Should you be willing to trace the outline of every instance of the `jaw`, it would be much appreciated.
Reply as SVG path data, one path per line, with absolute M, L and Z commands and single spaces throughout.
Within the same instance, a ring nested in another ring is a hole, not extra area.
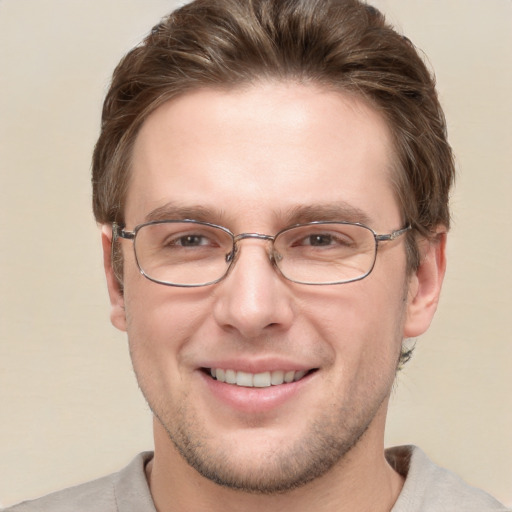
M 316 464 L 313 458 L 312 470 L 299 473 L 300 457 L 309 458 L 315 449 L 301 439 L 296 441 L 294 453 L 288 453 L 286 458 L 274 447 L 283 445 L 283 439 L 273 438 L 271 429 L 255 429 L 245 440 L 231 439 L 229 451 L 222 454 L 233 453 L 235 461 L 231 460 L 231 472 L 212 464 L 204 466 L 200 461 L 190 459 L 188 453 L 184 453 L 171 438 L 159 420 L 155 418 L 155 464 L 151 482 L 152 495 L 166 496 L 185 509 L 208 510 L 219 512 L 243 510 L 249 512 L 275 509 L 304 511 L 315 510 L 330 510 L 351 511 L 366 503 L 369 510 L 390 510 L 400 491 L 402 482 L 386 463 L 383 454 L 383 442 L 381 434 L 386 413 L 387 400 L 384 400 L 370 425 L 355 440 L 352 445 L 345 445 L 343 457 L 333 460 L 328 457 Z M 261 448 L 259 458 L 250 453 L 244 456 L 240 446 L 240 442 Z M 325 453 L 339 452 L 340 445 L 324 440 L 328 448 Z M 222 451 L 223 447 L 219 445 L 217 450 Z

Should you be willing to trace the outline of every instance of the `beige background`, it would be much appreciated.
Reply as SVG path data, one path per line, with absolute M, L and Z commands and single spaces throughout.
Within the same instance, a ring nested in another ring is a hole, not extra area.
M 152 448 L 150 415 L 134 383 L 123 335 L 109 325 L 107 295 L 101 268 L 99 233 L 90 210 L 89 161 L 99 124 L 101 102 L 112 69 L 124 52 L 139 41 L 151 26 L 178 2 L 153 0 L 0 0 L 0 502 L 5 505 L 110 472 L 127 463 L 137 451 Z M 449 268 L 440 310 L 430 332 L 418 341 L 416 356 L 399 378 L 387 434 L 387 444 L 417 442 L 436 460 L 512 506 L 512 273 L 511 269 L 512 187 L 512 2 L 508 0 L 382 0 L 376 3 L 428 56 L 437 73 L 440 93 L 448 117 L 451 140 L 458 158 L 459 178 L 453 201 L 454 223 L 449 246 Z

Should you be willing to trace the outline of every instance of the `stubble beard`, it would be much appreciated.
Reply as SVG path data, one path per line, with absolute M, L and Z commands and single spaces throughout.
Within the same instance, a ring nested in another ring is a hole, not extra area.
M 209 438 L 193 411 L 184 406 L 187 402 L 183 400 L 179 413 L 172 418 L 163 419 L 153 411 L 157 419 L 166 431 L 170 439 L 183 459 L 202 476 L 221 486 L 234 490 L 253 494 L 268 495 L 282 494 L 303 486 L 329 472 L 334 466 L 343 464 L 347 455 L 364 436 L 388 395 L 383 393 L 379 398 L 373 396 L 373 407 L 360 410 L 342 408 L 334 415 L 331 410 L 326 411 L 311 423 L 304 434 L 290 444 L 283 442 L 258 454 L 259 464 L 253 459 L 238 460 L 228 445 L 219 446 Z M 181 417 L 179 423 L 174 420 Z

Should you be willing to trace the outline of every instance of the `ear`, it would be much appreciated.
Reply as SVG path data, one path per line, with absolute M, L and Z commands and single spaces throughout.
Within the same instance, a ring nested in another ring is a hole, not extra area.
M 446 229 L 441 225 L 436 231 L 436 237 L 432 240 L 423 240 L 419 242 L 420 258 L 420 264 L 418 268 L 410 277 L 408 295 L 407 314 L 404 326 L 404 337 L 409 338 L 417 337 L 425 332 L 429 327 L 437 307 L 446 268 Z
M 126 319 L 124 303 L 124 297 L 121 284 L 115 274 L 112 264 L 112 229 L 110 225 L 103 224 L 101 231 L 104 267 L 111 306 L 110 318 L 113 325 L 122 331 L 126 331 Z

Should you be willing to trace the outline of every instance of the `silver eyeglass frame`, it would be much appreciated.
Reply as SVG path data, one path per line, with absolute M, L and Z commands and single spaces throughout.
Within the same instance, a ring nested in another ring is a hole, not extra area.
M 227 277 L 236 262 L 239 251 L 238 242 L 245 239 L 258 239 L 272 242 L 272 248 L 269 252 L 269 260 L 282 277 L 291 282 L 299 284 L 316 286 L 346 284 L 364 279 L 372 272 L 376 262 L 379 244 L 383 242 L 393 241 L 413 228 L 411 224 L 387 234 L 379 234 L 367 225 L 358 222 L 338 221 L 317 221 L 295 224 L 284 228 L 274 235 L 270 235 L 258 233 L 241 233 L 236 235 L 223 226 L 193 219 L 168 219 L 151 221 L 137 225 L 132 231 L 127 231 L 116 222 L 112 223 L 112 261 L 114 261 L 114 252 L 115 242 L 120 238 L 133 241 L 135 260 L 140 273 L 149 280 L 161 285 L 188 288 L 194 288 L 208 286 L 218 283 Z M 371 268 L 364 274 L 355 278 L 347 280 L 330 282 L 304 282 L 292 279 L 286 276 L 278 266 L 274 249 L 274 240 L 283 233 L 302 226 L 312 226 L 320 224 L 352 225 L 364 228 L 371 232 L 375 241 L 375 249 Z M 146 226 L 166 223 L 187 223 L 201 225 L 220 229 L 230 236 L 233 242 L 232 249 L 226 256 L 226 263 L 229 263 L 225 272 L 220 278 L 209 282 L 196 284 L 178 284 L 158 280 L 148 275 L 141 266 L 138 259 L 135 244 L 136 237 L 139 230 Z

